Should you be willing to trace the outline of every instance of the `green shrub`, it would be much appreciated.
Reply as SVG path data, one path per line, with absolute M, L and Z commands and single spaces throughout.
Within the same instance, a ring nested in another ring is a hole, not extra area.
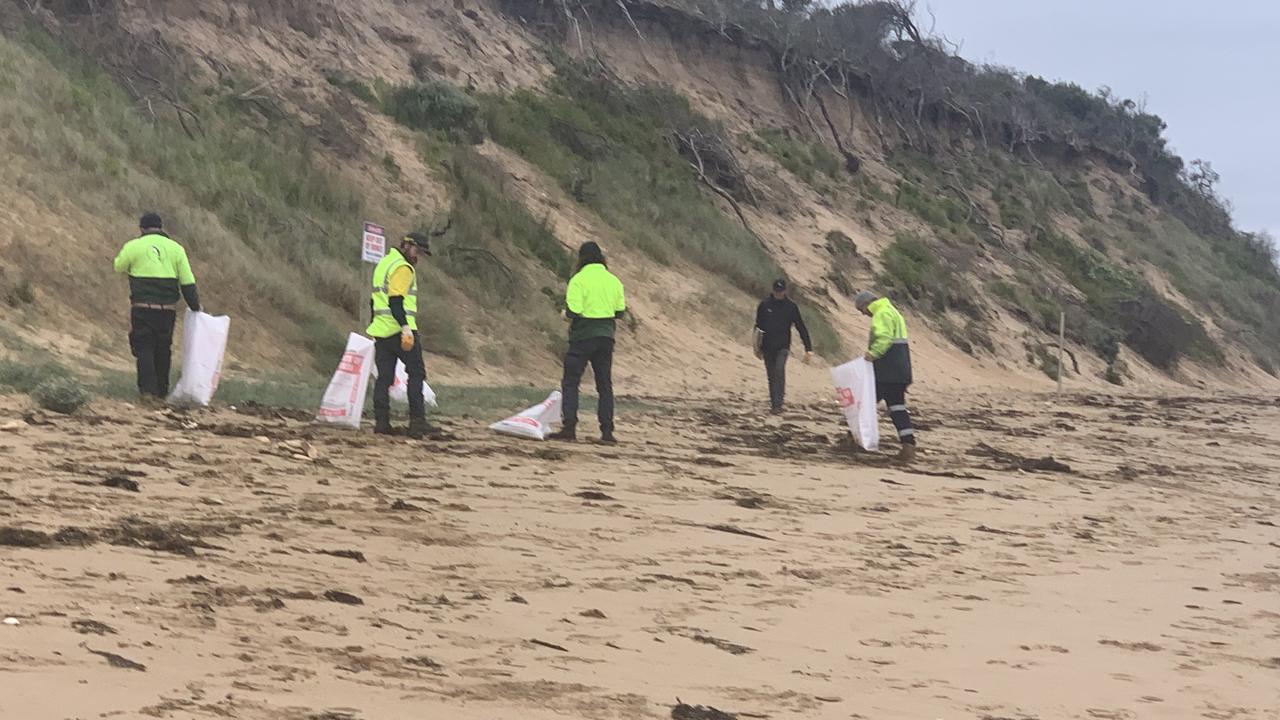
M 79 380 L 71 377 L 55 377 L 43 381 L 31 391 L 31 396 L 41 408 L 60 413 L 69 414 L 74 412 L 87 404 L 91 398 L 91 394 Z
M 905 233 L 899 233 L 892 244 L 881 254 L 881 262 L 883 266 L 882 283 L 890 287 L 902 291 L 908 296 L 915 299 L 923 298 L 927 293 L 929 284 L 937 282 L 943 271 L 933 251 L 927 242 L 917 236 Z
M 419 130 L 441 131 L 455 138 L 477 138 L 479 131 L 478 119 L 479 105 L 477 101 L 452 84 L 441 80 L 427 80 L 391 89 L 382 100 L 383 111 L 405 126 Z
M 948 196 L 934 193 L 919 185 L 904 179 L 899 181 L 893 201 L 896 206 L 907 210 L 937 229 L 956 237 L 966 240 L 972 240 L 974 236 L 967 226 L 968 211 L 956 200 Z
M 1013 284 L 1004 280 L 996 280 L 987 283 L 986 287 L 989 293 L 1013 305 L 1020 305 L 1022 300 L 1017 287 Z
M 35 301 L 35 292 L 29 278 L 24 277 L 12 288 L 7 292 L 5 298 L 8 305 L 15 308 L 25 305 L 32 305 Z
M 1045 229 L 1036 233 L 1031 244 L 1032 251 L 1057 267 L 1075 287 L 1085 295 L 1090 322 L 1084 324 L 1090 331 L 1085 340 L 1101 354 L 1115 356 L 1111 350 L 1114 339 L 1118 336 L 1150 363 L 1163 369 L 1172 369 L 1183 354 L 1207 361 L 1221 361 L 1221 353 L 1200 323 L 1169 303 L 1141 277 L 1129 270 L 1115 265 L 1095 250 L 1079 247 L 1062 235 Z
M 970 355 L 975 355 L 972 343 L 962 329 L 958 326 L 949 318 L 944 316 L 938 323 L 938 329 L 950 342 L 963 352 Z
M 71 377 L 71 371 L 55 361 L 46 360 L 38 364 L 21 363 L 11 360 L 0 361 L 0 385 L 20 392 L 31 393 L 39 386 L 47 381 Z
M 1126 367 L 1123 361 L 1117 359 L 1107 365 L 1103 376 L 1105 381 L 1113 385 L 1122 386 L 1124 385 Z
M 373 104 L 377 102 L 377 95 L 370 85 L 338 71 L 330 71 L 325 73 L 325 80 L 333 86 L 344 90 L 366 103 Z
M 393 156 L 389 153 L 385 153 L 382 162 L 384 168 L 387 172 L 390 178 L 394 181 L 400 181 L 402 174 L 402 170 Z
M 1033 360 L 1047 377 L 1056 380 L 1058 376 L 1059 361 L 1056 352 L 1056 343 L 1054 347 L 1041 344 L 1036 344 L 1033 350 Z
M 1007 228 L 1029 230 L 1033 228 L 1036 223 L 1032 213 L 1020 199 L 1003 188 L 998 188 L 992 193 L 999 211 L 1001 224 Z
M 920 237 L 909 233 L 899 233 L 881 256 L 883 271 L 879 277 L 880 283 L 888 293 L 908 305 L 922 305 L 939 315 L 953 309 L 974 321 L 985 322 L 988 313 L 978 293 L 953 269 L 958 264 L 952 260 L 943 260 L 929 243 Z

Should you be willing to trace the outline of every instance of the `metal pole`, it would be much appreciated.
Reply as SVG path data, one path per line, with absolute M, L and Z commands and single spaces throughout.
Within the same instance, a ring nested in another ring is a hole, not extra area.
M 354 332 L 363 333 L 366 323 L 365 319 L 366 311 L 366 293 L 360 291 L 363 288 L 369 287 L 369 283 L 365 280 L 366 270 L 366 263 L 360 258 L 357 264 L 357 291 L 356 316 L 357 326 Z
M 1063 376 L 1063 361 L 1065 341 L 1065 311 L 1060 309 L 1059 338 L 1058 363 L 1057 372 L 1057 394 L 1059 401 L 1061 398 L 1063 384 L 1062 380 Z

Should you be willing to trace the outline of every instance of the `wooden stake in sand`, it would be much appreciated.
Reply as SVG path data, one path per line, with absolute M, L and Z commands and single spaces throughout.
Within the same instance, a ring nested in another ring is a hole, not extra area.
M 1061 400 L 1062 389 L 1063 365 L 1063 359 L 1065 343 L 1065 311 L 1060 309 L 1059 340 L 1059 345 L 1057 363 L 1057 399 Z

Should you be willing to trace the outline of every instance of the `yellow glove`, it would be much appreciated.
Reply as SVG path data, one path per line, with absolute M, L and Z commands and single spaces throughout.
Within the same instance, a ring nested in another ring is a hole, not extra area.
M 400 343 L 402 351 L 408 352 L 414 348 L 415 340 L 412 330 L 406 328 L 402 328 Z

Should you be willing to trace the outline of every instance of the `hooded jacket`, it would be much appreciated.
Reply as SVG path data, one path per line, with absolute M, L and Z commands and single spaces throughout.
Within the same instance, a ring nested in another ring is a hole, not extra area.
M 867 354 L 874 358 L 875 380 L 879 383 L 908 385 L 912 383 L 912 367 L 905 321 L 900 313 L 887 298 L 880 298 L 870 303 L 866 308 L 871 314 L 872 320 Z
M 569 335 L 570 342 L 599 337 L 614 337 L 616 330 L 616 319 L 624 315 L 626 308 L 624 288 L 620 280 L 609 271 L 603 262 L 589 261 L 584 264 L 568 283 L 566 294 L 566 305 L 571 323 Z

